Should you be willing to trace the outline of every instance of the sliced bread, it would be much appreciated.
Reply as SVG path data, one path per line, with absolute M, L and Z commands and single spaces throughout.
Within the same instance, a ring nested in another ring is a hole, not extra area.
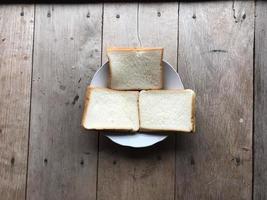
M 138 106 L 138 99 L 139 91 L 117 91 L 109 89 L 99 88 L 94 88 L 88 87 L 86 92 L 84 110 L 82 122 L 82 126 L 86 129 L 93 130 L 102 130 L 125 131 L 136 131 L 139 129 Z
M 162 62 L 163 52 L 163 48 L 107 48 L 107 53 L 109 61 L 110 71 L 110 88 L 120 90 L 131 90 L 154 89 L 161 89 L 163 86 L 163 71 Z
M 156 131 L 175 131 L 194 132 L 195 128 L 195 93 L 191 90 L 188 89 L 184 90 L 155 90 L 141 91 L 139 95 L 139 104 L 140 126 L 140 130 L 149 132 Z

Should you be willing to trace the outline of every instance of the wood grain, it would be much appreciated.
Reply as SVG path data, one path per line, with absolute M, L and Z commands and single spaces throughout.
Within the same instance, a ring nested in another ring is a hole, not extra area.
M 141 149 L 135 149 L 119 146 L 113 143 L 101 135 L 100 140 L 98 179 L 98 200 L 112 199 L 117 200 L 135 200 L 140 199 L 144 200 L 148 199 L 161 200 L 174 199 L 175 163 L 175 141 L 173 135 L 165 141 L 152 147 Z M 177 3 L 170 3 L 162 4 L 158 3 L 144 4 L 131 3 L 117 4 L 104 4 L 103 50 L 103 61 L 106 61 L 106 48 L 114 46 L 126 47 L 151 46 L 159 46 L 165 48 L 165 58 L 176 67 L 177 56 L 178 7 Z
M 266 132 L 267 128 L 267 98 L 266 100 L 267 92 L 267 56 L 266 58 L 267 52 L 267 1 L 257 1 L 256 6 L 256 13 L 255 36 L 255 79 L 254 92 L 255 96 L 254 107 L 255 108 L 254 115 L 254 200 L 260 200 L 267 199 L 267 136 Z
M 82 105 L 86 87 L 89 83 L 91 78 L 101 61 L 101 38 L 102 8 L 102 4 L 93 4 L 91 5 L 38 5 L 36 8 L 36 20 L 34 54 L 31 124 L 30 133 L 30 141 L 29 164 L 27 199 L 35 200 L 72 199 L 81 200 L 96 199 L 97 143 L 97 134 L 84 131 L 81 127 Z
M 253 45 L 254 13 L 254 1 L 239 1 L 229 2 L 219 1 L 221 2 L 181 3 L 179 17 L 179 46 L 178 69 L 185 87 L 195 89 L 197 97 L 196 135 L 177 136 L 176 166 L 176 199 L 252 199 L 252 132 L 253 98 Z
M 10 200 L 25 199 L 27 161 L 28 143 L 29 123 L 30 101 L 31 80 L 32 62 L 33 28 L 34 26 L 34 7 L 30 5 L 23 5 L 19 6 L 12 5 L 0 6 L 0 91 L 0 189 L 1 199 Z

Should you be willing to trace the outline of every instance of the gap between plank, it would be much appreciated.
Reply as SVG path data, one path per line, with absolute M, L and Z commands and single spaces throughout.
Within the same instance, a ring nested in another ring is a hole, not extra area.
M 100 134 L 101 133 L 97 132 L 98 136 L 97 134 L 97 158 L 96 175 L 96 200 L 98 199 L 98 181 L 99 175 L 98 177 L 99 167 L 99 157 L 100 141 Z M 102 17 L 101 26 L 101 49 L 100 62 L 101 68 L 103 61 L 103 35 L 104 19 L 104 3 L 102 3 L 102 14 L 101 19 Z
M 255 119 L 254 113 L 255 115 L 255 73 L 255 42 L 256 24 L 256 15 L 257 17 L 256 8 L 256 0 L 254 0 L 254 30 L 253 37 L 254 35 L 253 42 L 253 88 L 252 92 L 253 98 L 252 117 L 252 186 L 251 195 L 252 195 L 251 199 L 254 200 L 254 170 L 255 166 L 254 157 L 255 153 L 254 144 L 255 129 L 254 125 Z
M 179 22 L 180 16 L 179 18 L 180 14 L 180 3 L 178 0 L 177 5 L 178 3 L 177 14 L 177 19 L 178 17 L 177 22 L 177 51 L 176 66 L 176 70 L 178 73 L 178 68 L 179 52 Z M 176 154 L 177 146 L 177 135 L 175 135 L 174 140 L 175 138 L 174 145 L 174 152 L 175 150 L 174 154 L 175 158 L 174 156 L 174 168 L 175 166 L 174 173 L 174 198 L 172 199 L 176 200 L 176 176 L 177 178 L 176 173 L 176 165 L 177 157 L 176 159 L 177 153 Z
M 175 168 L 174 173 L 175 171 L 174 184 L 174 200 L 176 200 L 176 188 L 177 184 L 176 186 L 177 180 L 176 182 L 177 174 L 177 157 L 176 159 L 177 155 L 177 135 L 175 135 L 175 143 L 174 150 L 175 150 L 174 154 L 175 158 L 174 157 L 175 162 L 174 164 Z M 177 19 L 178 17 L 177 22 L 177 57 L 176 62 L 177 72 L 178 74 L 178 69 L 179 65 L 178 67 L 179 53 L 179 18 L 180 12 L 179 14 L 180 8 L 180 3 L 178 0 L 177 5 L 178 3 L 177 14 Z
M 27 147 L 28 145 L 27 154 L 27 158 L 26 175 L 25 192 L 25 200 L 27 200 L 27 195 L 28 183 L 28 179 L 29 163 L 29 159 L 30 143 L 31 125 L 31 115 L 32 97 L 32 92 L 33 80 L 33 76 L 34 58 L 34 53 L 35 35 L 35 24 L 36 8 L 36 4 L 34 4 L 33 13 L 33 22 L 34 20 L 33 26 L 32 47 L 32 59 L 31 63 L 32 67 L 31 69 L 30 90 L 30 98 L 29 115 L 28 133 L 28 142 Z

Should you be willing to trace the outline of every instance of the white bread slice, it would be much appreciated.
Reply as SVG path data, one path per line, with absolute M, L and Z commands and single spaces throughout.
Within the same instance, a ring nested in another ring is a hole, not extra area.
M 140 126 L 140 130 L 149 132 L 158 131 L 172 131 L 195 132 L 195 93 L 191 90 L 187 89 L 185 90 L 157 90 L 141 91 L 139 95 L 139 104 Z
M 154 89 L 161 89 L 163 86 L 163 71 L 162 62 L 163 52 L 163 48 L 107 48 L 107 53 L 109 61 L 110 71 L 110 88 L 120 90 L 131 90 Z
M 82 125 L 85 129 L 94 130 L 101 130 L 124 131 L 137 131 L 139 128 L 138 105 L 138 101 L 139 91 L 117 91 L 109 89 L 99 88 L 92 88 L 88 87 L 86 92 L 84 110 L 82 121 Z

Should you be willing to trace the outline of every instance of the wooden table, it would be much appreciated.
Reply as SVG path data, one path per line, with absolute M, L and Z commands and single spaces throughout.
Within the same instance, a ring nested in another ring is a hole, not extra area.
M 148 200 L 201 199 L 208 200 L 224 199 L 229 200 L 250 199 L 263 200 L 267 199 L 267 46 L 267 2 L 259 1 L 227 1 L 209 2 L 131 3 L 103 3 L 72 5 L 30 5 L 0 5 L 0 200 L 28 199 L 33 200 Z M 140 149 L 127 148 L 116 145 L 103 136 L 83 130 L 80 125 L 85 89 L 98 67 L 107 60 L 106 48 L 111 46 L 130 47 L 153 47 L 158 46 L 166 48 L 164 58 L 177 68 L 185 87 L 195 90 L 197 94 L 197 134 L 178 134 L 169 136 L 167 140 L 150 148 Z

